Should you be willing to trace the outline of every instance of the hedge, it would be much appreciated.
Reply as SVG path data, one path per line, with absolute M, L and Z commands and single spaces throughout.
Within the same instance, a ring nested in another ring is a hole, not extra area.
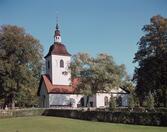
M 61 117 L 78 119 L 96 121 L 107 122 L 118 123 L 131 124 L 146 125 L 163 126 L 167 126 L 167 113 L 165 112 L 163 113 L 162 111 L 161 113 L 157 112 L 119 112 L 101 111 L 90 111 L 74 110 L 52 109 L 48 109 L 44 111 L 43 115 L 48 116 L 52 116 Z
M 5 118 L 16 117 L 31 116 L 38 116 L 42 115 L 42 113 L 46 110 L 44 109 L 16 109 L 14 110 L 0 110 L 0 118 Z
M 118 123 L 131 124 L 146 125 L 163 126 L 167 126 L 167 112 L 114 112 L 108 111 L 86 110 L 81 110 L 63 109 L 21 109 L 19 110 L 14 110 L 0 111 L 0 118 L 18 117 L 25 116 L 42 116 L 40 115 L 47 116 L 52 116 L 69 118 L 85 120 L 96 121 L 107 122 Z

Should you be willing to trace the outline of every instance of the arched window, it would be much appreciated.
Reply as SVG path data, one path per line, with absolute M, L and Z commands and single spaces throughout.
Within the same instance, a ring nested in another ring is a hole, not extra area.
M 84 107 L 84 99 L 83 96 L 80 100 L 81 107 Z
M 63 68 L 64 68 L 64 61 L 62 60 L 60 60 L 60 67 Z
M 108 97 L 106 95 L 104 98 L 104 105 L 107 106 L 109 105 Z

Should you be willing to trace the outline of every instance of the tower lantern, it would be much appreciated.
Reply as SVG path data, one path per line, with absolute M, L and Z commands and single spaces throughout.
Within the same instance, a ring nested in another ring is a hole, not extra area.
M 54 36 L 54 42 L 55 42 L 61 43 L 61 36 L 58 23 L 56 24 L 56 28 Z

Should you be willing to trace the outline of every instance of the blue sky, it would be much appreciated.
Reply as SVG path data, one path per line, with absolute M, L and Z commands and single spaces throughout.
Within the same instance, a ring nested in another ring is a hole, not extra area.
M 151 17 L 158 14 L 167 17 L 167 0 L 0 0 L 0 25 L 5 24 L 12 24 L 24 27 L 27 32 L 31 34 L 40 41 L 44 48 L 44 54 L 47 53 L 50 45 L 53 44 L 53 38 L 56 22 L 56 18 L 58 14 L 59 18 L 59 22 L 61 30 L 62 40 L 71 54 L 75 54 L 79 52 L 86 52 L 94 56 L 99 53 L 107 53 L 113 56 L 117 64 L 125 64 L 128 72 L 131 76 L 133 73 L 135 64 L 132 63 L 134 54 L 137 50 L 137 45 L 136 45 L 143 33 L 141 29 L 143 25 L 148 24 Z

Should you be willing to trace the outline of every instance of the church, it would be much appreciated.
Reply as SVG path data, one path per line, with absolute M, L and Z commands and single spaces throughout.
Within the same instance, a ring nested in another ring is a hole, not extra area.
M 85 107 L 86 105 L 87 99 L 85 95 L 76 92 L 77 86 L 79 80 L 77 79 L 71 80 L 71 73 L 69 69 L 69 68 L 71 61 L 71 54 L 70 54 L 61 40 L 61 35 L 59 27 L 57 23 L 54 38 L 54 42 L 50 47 L 48 54 L 44 57 L 45 59 L 46 74 L 41 75 L 40 83 L 39 84 L 38 95 L 40 99 L 40 107 L 46 108 L 63 107 L 74 107 L 72 108 Z M 121 106 L 127 106 L 128 104 L 128 92 L 120 88 L 118 88 L 110 91 L 110 93 L 103 92 L 105 93 L 99 93 L 97 92 L 96 94 L 89 98 L 87 107 L 91 107 L 102 108 L 108 107 L 111 94 L 118 100 L 118 105 Z

